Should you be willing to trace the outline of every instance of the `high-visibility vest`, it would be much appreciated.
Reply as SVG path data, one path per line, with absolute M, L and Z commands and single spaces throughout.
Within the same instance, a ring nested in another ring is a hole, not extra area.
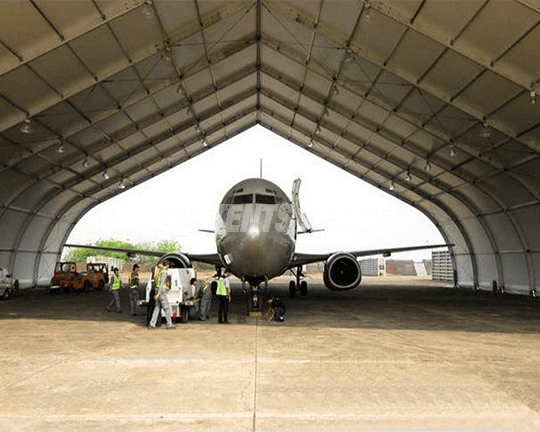
M 227 296 L 228 294 L 228 292 L 226 286 L 224 282 L 224 278 L 222 277 L 221 276 L 218 280 L 218 284 L 216 294 L 217 295 Z
M 139 281 L 139 277 L 137 272 L 132 272 L 130 276 L 130 288 L 138 288 Z
M 113 275 L 113 284 L 112 289 L 115 290 L 119 290 L 121 287 L 121 277 L 118 275 Z
M 161 275 L 162 269 L 158 268 L 155 273 L 154 281 L 155 281 L 156 288 L 159 288 L 160 284 Z
M 211 287 L 207 284 L 207 283 L 203 281 L 202 284 L 203 282 L 203 289 L 202 291 L 204 292 Z

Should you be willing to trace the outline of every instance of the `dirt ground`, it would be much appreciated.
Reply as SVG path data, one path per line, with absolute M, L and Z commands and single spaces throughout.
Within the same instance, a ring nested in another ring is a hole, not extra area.
M 300 431 L 324 430 L 355 431 L 540 431 L 540 301 L 531 298 L 452 289 L 430 281 L 387 279 L 365 280 L 361 289 L 340 293 L 328 291 L 319 280 L 311 280 L 309 297 L 290 299 L 285 278 L 271 283 L 267 294 L 282 296 L 288 306 L 284 325 L 246 317 L 244 300 L 239 284 L 234 282 L 229 325 L 216 324 L 217 303 L 213 303 L 210 322 L 192 320 L 169 332 L 163 328 L 150 331 L 144 327 L 144 317 L 105 312 L 109 293 L 99 292 L 51 296 L 45 289 L 26 290 L 0 305 L 0 430 L 135 430 Z M 129 308 L 124 294 L 124 311 Z

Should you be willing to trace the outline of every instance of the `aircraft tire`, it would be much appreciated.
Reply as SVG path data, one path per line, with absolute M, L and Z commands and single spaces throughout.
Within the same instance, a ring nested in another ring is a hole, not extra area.
M 308 292 L 308 286 L 306 281 L 302 281 L 300 284 L 300 292 L 302 296 L 307 296 Z
M 289 297 L 291 298 L 295 298 L 296 294 L 296 284 L 294 281 L 290 281 L 289 284 Z

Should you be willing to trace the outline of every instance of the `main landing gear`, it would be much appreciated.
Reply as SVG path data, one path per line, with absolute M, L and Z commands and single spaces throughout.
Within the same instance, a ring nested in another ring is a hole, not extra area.
M 301 281 L 299 280 L 305 276 L 302 272 L 302 268 L 300 265 L 296 268 L 296 272 L 291 269 L 292 273 L 296 276 L 296 281 L 289 281 L 289 298 L 295 298 L 297 290 L 301 291 L 300 292 L 301 296 L 307 296 L 308 290 L 307 282 L 305 280 Z

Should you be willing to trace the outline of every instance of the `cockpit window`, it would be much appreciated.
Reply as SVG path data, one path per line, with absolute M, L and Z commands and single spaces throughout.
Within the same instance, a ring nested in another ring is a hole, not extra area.
M 244 195 L 237 195 L 233 197 L 233 201 L 232 204 L 252 204 L 253 202 L 253 195 L 251 194 L 246 194 Z
M 255 196 L 255 202 L 258 204 L 276 204 L 276 197 L 271 195 L 267 195 L 257 194 Z

